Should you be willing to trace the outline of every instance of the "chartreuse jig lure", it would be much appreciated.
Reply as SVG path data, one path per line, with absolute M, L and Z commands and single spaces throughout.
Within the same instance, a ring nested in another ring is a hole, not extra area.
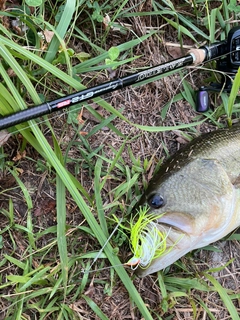
M 128 265 L 135 269 L 139 266 L 142 268 L 146 268 L 149 266 L 153 259 L 155 259 L 166 253 L 167 247 L 167 242 L 166 240 L 168 235 L 162 226 L 163 230 L 161 232 L 158 225 L 155 221 L 163 215 L 163 214 L 157 216 L 154 214 L 148 214 L 149 208 L 146 206 L 140 207 L 138 213 L 131 219 L 130 224 L 130 240 L 131 250 L 133 253 L 133 257 L 124 265 Z M 137 220 L 134 219 L 138 216 Z

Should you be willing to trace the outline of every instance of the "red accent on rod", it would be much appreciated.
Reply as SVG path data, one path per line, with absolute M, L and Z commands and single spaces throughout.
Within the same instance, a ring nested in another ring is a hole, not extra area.
M 57 108 L 61 108 L 65 106 L 70 105 L 71 101 L 72 100 L 66 100 L 64 101 L 63 101 L 57 104 Z

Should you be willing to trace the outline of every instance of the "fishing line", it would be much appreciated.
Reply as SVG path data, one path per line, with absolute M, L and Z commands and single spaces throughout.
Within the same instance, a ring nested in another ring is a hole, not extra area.
M 101 268 L 94 270 L 86 270 L 82 269 L 81 273 L 87 274 L 101 271 L 108 269 L 112 269 L 112 268 L 124 266 L 122 267 L 129 266 L 126 264 L 117 264 L 119 265 L 114 265 L 102 268 Z
M 109 242 L 112 237 L 120 225 L 123 219 L 124 218 L 120 218 L 118 224 L 117 224 L 112 232 L 103 246 L 96 256 L 93 261 L 89 267 L 89 269 L 85 270 L 83 268 L 82 273 L 88 273 L 92 271 L 90 270 L 99 257 L 102 253 L 104 249 Z

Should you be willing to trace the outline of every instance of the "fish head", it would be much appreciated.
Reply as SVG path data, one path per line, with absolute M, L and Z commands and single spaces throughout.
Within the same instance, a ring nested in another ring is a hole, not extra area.
M 235 208 L 236 192 L 224 168 L 218 161 L 211 159 L 201 159 L 192 159 L 191 161 L 168 172 L 168 167 L 165 166 L 164 171 L 155 179 L 150 184 L 140 203 L 142 205 L 148 205 L 150 209 L 149 213 L 156 215 L 156 225 L 158 229 L 166 234 L 167 248 L 164 254 L 153 260 L 148 267 L 144 269 L 138 268 L 137 272 L 140 276 L 144 276 L 162 269 L 170 265 L 188 252 L 209 244 L 221 238 L 233 229 L 232 217 L 235 213 Z

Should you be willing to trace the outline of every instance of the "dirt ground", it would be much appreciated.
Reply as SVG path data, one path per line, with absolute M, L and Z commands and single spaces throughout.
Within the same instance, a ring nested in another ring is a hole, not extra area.
M 175 74 L 158 81 L 139 87 L 129 87 L 111 94 L 104 98 L 113 106 L 119 109 L 123 108 L 123 115 L 131 121 L 138 124 L 150 126 L 167 126 L 193 122 L 199 116 L 184 99 L 170 105 L 164 121 L 161 116 L 162 109 L 182 88 L 180 75 L 177 71 Z M 21 173 L 21 178 L 31 195 L 34 205 L 33 212 L 36 230 L 42 229 L 56 225 L 55 202 L 55 186 L 51 170 L 47 171 L 36 171 L 36 163 L 41 160 L 32 147 L 26 146 L 26 154 L 17 159 L 22 138 L 20 133 L 10 138 L 3 147 L 9 161 L 15 161 Z M 236 241 L 229 241 L 223 240 L 214 244 L 218 252 L 200 250 L 181 259 L 182 263 L 187 266 L 191 274 L 201 274 L 202 271 L 222 266 L 234 257 L 234 261 L 222 270 L 214 272 L 214 277 L 227 289 L 233 294 L 240 294 L 240 244 Z M 135 157 L 142 161 L 146 158 L 150 159 L 154 153 L 154 160 L 145 179 L 150 180 L 154 169 L 160 159 L 168 157 L 165 146 L 171 155 L 187 142 L 177 130 L 163 133 L 152 133 L 138 129 L 116 118 L 113 123 L 122 133 L 129 136 L 129 140 L 127 144 L 131 149 Z M 115 278 L 111 294 L 107 290 L 105 284 L 110 277 L 110 270 L 105 270 L 91 275 L 92 280 L 84 294 L 92 299 L 110 319 L 129 319 L 140 320 L 141 316 L 136 309 L 132 308 L 127 291 L 119 280 Z M 191 305 L 188 299 L 183 298 L 173 299 L 167 302 L 172 305 L 166 313 L 164 312 L 162 296 L 158 283 L 157 275 L 152 275 L 142 279 L 133 276 L 134 283 L 152 314 L 154 319 L 158 319 L 158 315 L 164 319 L 183 320 L 190 320 L 194 319 Z M 157 37 L 152 37 L 136 47 L 134 54 L 142 56 L 130 65 L 117 70 L 115 76 L 120 77 L 129 73 L 132 68 L 140 69 L 146 66 L 154 66 L 172 59 L 181 54 L 179 50 L 170 48 L 166 43 L 170 42 L 177 44 L 177 32 L 165 24 L 162 28 L 163 32 Z M 26 216 L 26 204 L 23 196 L 16 187 L 15 179 L 3 173 L 0 177 L 0 209 L 8 209 L 8 200 L 11 196 L 14 206 L 15 223 L 25 226 Z M 106 157 L 113 157 L 111 146 L 118 151 L 124 140 L 107 128 L 103 128 L 87 140 L 93 150 L 102 144 Z M 231 319 L 219 296 L 216 292 L 206 292 L 195 289 L 191 291 L 192 300 L 199 296 L 218 320 Z M 61 129 L 68 115 L 63 115 L 58 119 L 54 117 L 51 121 L 57 137 L 62 139 L 62 149 L 67 148 L 68 143 L 74 136 L 74 129 L 69 125 L 68 134 L 61 138 Z M 88 306 L 83 298 L 71 305 L 69 301 L 69 306 L 74 309 L 81 319 L 95 320 L 99 319 Z M 145 17 L 140 20 L 136 19 L 132 21 L 134 32 L 139 36 L 144 35 L 147 27 L 163 24 L 161 20 Z M 67 223 L 74 226 L 81 224 L 82 217 L 77 210 L 70 196 L 67 203 L 68 209 Z M 85 253 L 95 249 L 95 240 L 83 235 L 80 231 L 69 236 L 69 243 L 74 242 L 74 236 L 85 246 Z M 190 68 L 186 78 L 195 90 L 202 85 L 202 78 L 197 70 Z M 93 182 L 88 169 L 84 169 L 78 175 L 79 180 L 91 195 Z M 15 239 L 17 246 L 16 253 L 21 257 L 27 245 L 20 232 L 16 232 L 11 235 Z M 89 131 L 99 123 L 85 110 L 83 116 L 86 121 L 84 131 Z M 174 264 L 168 271 L 167 275 L 184 278 L 188 278 L 187 272 L 178 274 L 179 270 Z M 198 133 L 217 129 L 212 123 L 207 122 L 197 128 Z M 196 312 L 196 319 L 210 319 L 204 310 L 198 305 Z M 123 261 L 127 258 L 129 251 L 126 244 L 121 247 L 120 255 Z M 132 163 L 126 147 L 122 155 L 125 163 L 131 167 Z M 11 254 L 11 241 L 5 238 L 4 254 Z M 109 80 L 109 74 L 101 74 L 96 81 L 100 83 Z M 0 215 L 1 230 L 7 227 L 8 221 L 4 216 Z M 2 317 L 0 312 L 0 319 L 4 319 L 5 310 L 7 306 L 6 301 L 1 301 Z M 42 237 L 39 247 L 43 246 L 50 241 L 48 237 Z M 78 151 L 72 149 L 69 154 L 75 158 L 81 156 Z M 117 44 L 117 37 L 113 37 L 109 47 Z M 104 109 L 98 108 L 98 112 L 104 116 L 108 115 Z M 81 265 L 75 270 L 81 280 Z M 86 75 L 84 81 L 88 82 L 91 75 Z M 186 40 L 185 46 L 192 46 L 191 42 Z M 69 169 L 74 173 L 74 169 L 69 162 Z M 236 306 L 240 311 L 240 300 Z M 194 136 L 192 131 L 186 132 Z M 115 187 L 110 183 L 109 188 Z M 8 275 L 12 270 L 7 270 Z M 28 319 L 33 319 L 30 314 Z

